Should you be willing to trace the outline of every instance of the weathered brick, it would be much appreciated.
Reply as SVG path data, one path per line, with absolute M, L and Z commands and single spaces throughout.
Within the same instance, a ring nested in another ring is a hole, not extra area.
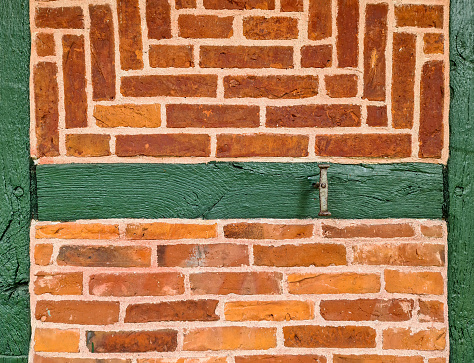
M 34 289 L 34 293 L 37 295 L 45 294 L 60 295 L 81 295 L 83 287 L 83 276 L 82 272 L 62 273 L 53 273 L 39 272 L 35 274 Z
M 73 239 L 115 239 L 119 237 L 119 229 L 117 224 L 103 224 L 97 223 L 83 224 L 71 222 L 66 223 L 58 223 L 47 225 L 37 226 L 36 229 L 35 238 L 39 239 L 46 238 Z
M 185 300 L 183 301 L 176 301 L 142 304 L 130 304 L 126 310 L 125 323 L 143 323 L 161 321 L 214 321 L 219 320 L 219 316 L 214 314 L 219 300 Z
M 318 274 L 292 274 L 288 275 L 288 284 L 289 292 L 293 294 L 344 294 L 348 293 L 352 294 L 375 293 L 380 291 L 381 284 L 380 281 L 380 276 L 376 274 L 361 274 L 348 272 L 346 273 Z
M 427 294 L 443 295 L 444 291 L 444 281 L 440 272 L 403 272 L 395 270 L 385 270 L 385 288 L 387 292 L 396 293 Z
M 89 286 L 89 292 L 91 295 L 104 296 L 154 296 L 177 295 L 184 293 L 184 276 L 178 273 L 172 272 L 164 272 L 160 273 L 135 273 L 95 274 L 90 277 Z
M 344 265 L 347 263 L 346 258 L 346 249 L 344 245 L 336 244 L 300 244 L 298 245 L 286 245 L 274 246 L 256 245 L 253 247 L 254 255 L 254 264 L 261 266 L 293 267 L 296 266 L 319 266 Z
M 415 100 L 414 96 L 415 80 L 416 54 L 416 35 L 408 33 L 393 33 L 393 49 L 392 72 L 392 124 L 394 128 L 406 128 L 410 129 L 413 127 L 414 107 Z
M 323 224 L 322 227 L 324 237 L 331 238 L 390 238 L 413 237 L 415 236 L 415 232 L 413 228 L 410 224 L 402 223 L 398 223 L 396 224 L 357 224 L 339 227 L 328 224 Z
M 185 332 L 184 337 L 183 349 L 191 351 L 224 350 L 234 350 L 238 349 L 249 350 L 254 350 L 267 349 L 276 347 L 276 328 L 268 328 L 246 327 L 233 326 L 231 327 L 217 327 L 194 329 Z
M 446 363 L 446 358 L 430 358 L 429 360 L 428 358 L 428 363 Z
M 375 244 L 371 243 L 352 246 L 354 255 L 353 262 L 357 264 L 378 265 L 391 265 L 414 266 L 444 266 L 445 262 L 445 249 L 443 245 L 416 243 L 406 243 L 397 245 L 393 244 Z
M 371 105 L 367 106 L 367 118 L 366 122 L 368 126 L 373 127 L 383 127 L 388 126 L 387 106 L 369 106 Z
M 444 65 L 443 61 L 430 61 L 423 64 L 421 79 L 421 91 L 420 102 L 421 106 L 420 113 L 419 144 L 419 158 L 440 158 L 443 145 L 444 132 L 443 127 L 444 101 L 445 94 L 444 85 Z
M 235 363 L 326 363 L 327 359 L 323 356 L 317 355 L 254 355 L 250 356 L 235 356 Z
M 280 3 L 280 8 L 282 12 L 302 12 L 303 10 L 303 1 L 301 0 L 281 0 Z
M 226 98 L 259 98 L 282 99 L 292 99 L 312 97 L 318 94 L 318 76 L 226 76 L 224 79 L 224 92 Z
M 278 224 L 258 223 L 252 223 L 242 222 L 240 223 L 235 223 L 224 225 L 224 234 L 226 238 L 239 239 L 255 239 L 259 240 L 264 239 L 274 239 L 278 240 L 289 239 L 311 238 L 313 234 L 313 224 L 303 225 Z
M 424 361 L 423 357 L 419 356 L 404 356 L 382 355 L 333 355 L 333 363 L 423 363 Z
M 360 106 L 354 105 L 307 105 L 287 106 L 281 107 L 273 106 L 267 107 L 267 114 L 266 127 L 320 127 L 324 128 L 333 127 L 356 127 L 361 125 L 361 111 Z
M 206 46 L 200 47 L 200 66 L 204 68 L 287 68 L 293 68 L 293 48 L 286 46 L 269 46 L 265 47 L 259 46 Z
M 234 301 L 225 303 L 225 319 L 229 321 L 279 321 L 302 320 L 312 319 L 314 316 L 314 303 L 309 301 Z
M 210 152 L 210 137 L 207 135 L 197 134 L 162 134 L 160 135 L 118 135 L 116 139 L 116 155 L 121 157 L 142 156 L 164 157 L 167 156 L 181 157 L 190 156 L 209 156 Z
M 358 78 L 356 75 L 344 74 L 339 75 L 325 76 L 325 83 L 328 96 L 332 98 L 336 98 L 353 97 L 357 96 L 358 90 Z
M 35 13 L 35 23 L 38 28 L 70 29 L 80 29 L 84 28 L 84 19 L 83 12 L 81 7 L 37 7 Z
M 58 129 L 59 119 L 59 112 L 58 108 L 59 96 L 57 77 L 58 70 L 55 63 L 41 62 L 33 67 L 34 96 L 35 104 L 35 117 L 36 139 L 36 152 L 38 157 L 47 156 L 59 156 L 59 133 Z
M 338 8 L 336 24 L 337 24 L 337 35 L 336 44 L 338 64 L 337 62 L 338 68 L 353 67 L 358 67 L 358 51 L 359 43 L 358 39 L 359 27 L 359 0 L 338 0 Z
M 383 349 L 424 350 L 444 350 L 446 345 L 446 333 L 445 329 L 439 329 L 431 328 L 428 330 L 421 330 L 416 332 L 412 332 L 411 329 L 399 328 L 390 328 L 383 331 Z
M 226 134 L 218 135 L 217 140 L 217 147 L 216 156 L 220 158 L 223 157 L 253 157 L 257 156 L 264 157 L 303 157 L 308 156 L 308 136 L 304 135 L 260 134 L 247 135 L 237 135 Z
M 179 97 L 216 97 L 217 87 L 217 75 L 203 75 L 197 74 L 195 75 L 158 75 L 122 77 L 121 86 L 121 93 L 126 97 L 156 97 L 160 96 Z
M 185 38 L 230 38 L 233 34 L 233 16 L 221 17 L 214 15 L 203 15 L 181 14 L 178 19 L 179 36 Z
M 248 246 L 241 244 L 236 244 L 220 243 L 218 244 L 186 244 L 158 245 L 157 251 L 158 266 L 167 267 L 237 267 L 249 264 Z
M 121 68 L 124 70 L 139 69 L 143 69 L 143 50 L 141 28 L 141 20 L 139 5 L 139 0 L 117 0 L 118 23 L 119 35 L 119 44 Z M 151 29 L 149 25 L 147 29 Z
M 33 361 L 35 363 L 129 363 L 133 362 L 129 359 L 109 359 L 97 358 L 99 359 L 91 358 L 73 358 L 67 357 L 69 358 L 57 357 L 46 357 L 35 355 Z
M 84 36 L 70 35 L 64 35 L 62 39 L 63 51 L 63 70 L 64 92 L 65 118 L 66 128 L 87 127 L 87 114 L 86 73 L 84 41 Z
M 378 4 L 367 4 L 366 9 L 364 47 L 364 98 L 375 101 L 386 101 L 386 60 L 385 55 L 387 40 L 387 32 L 388 34 L 387 24 L 388 4 L 384 3 Z
M 79 330 L 74 329 L 68 330 L 54 329 L 36 328 L 34 336 L 34 348 L 35 352 L 68 352 L 72 353 L 79 352 L 79 343 L 80 335 Z
M 444 13 L 442 5 L 420 5 L 399 5 L 395 6 L 395 14 L 396 26 L 401 27 L 408 26 L 426 28 L 443 28 L 443 21 Z
M 346 134 L 342 135 L 316 135 L 315 151 L 316 155 L 321 156 L 352 157 L 367 157 L 390 158 L 405 158 L 411 156 L 411 134 Z
M 444 34 L 434 33 L 427 33 L 423 36 L 424 47 L 423 47 L 425 55 L 426 54 L 443 54 L 444 52 Z
M 183 9 L 192 8 L 196 8 L 197 5 L 196 0 L 175 0 L 175 5 L 176 9 Z
M 419 300 L 419 304 L 418 319 L 421 322 L 444 322 L 444 303 L 440 301 L 432 300 Z
M 94 134 L 70 134 L 66 136 L 66 150 L 68 156 L 85 157 L 93 157 L 106 156 L 110 155 L 110 135 Z
M 123 104 L 121 105 L 112 105 L 108 106 L 104 105 L 95 105 L 93 115 L 96 120 L 96 124 L 100 127 L 108 128 L 115 127 L 151 127 L 159 127 L 161 124 L 160 104 Z
M 148 30 L 148 38 L 155 39 L 167 39 L 171 38 L 171 9 L 170 4 L 168 0 L 146 0 L 146 18 Z
M 309 0 L 308 29 L 308 38 L 311 40 L 319 40 L 331 37 L 332 33 L 332 17 L 331 2 L 324 0 Z
M 443 236 L 443 227 L 440 225 L 421 225 L 421 232 L 425 237 L 432 238 L 442 238 Z
M 319 347 L 336 348 L 375 348 L 376 344 L 375 340 L 376 332 L 373 328 L 361 326 L 341 326 L 337 327 L 327 326 L 313 326 L 307 325 L 305 326 L 291 326 L 283 327 L 284 343 L 285 347 L 306 348 L 315 348 Z
M 259 114 L 259 106 L 233 105 L 224 105 L 182 104 L 170 104 L 166 106 L 167 118 L 167 127 L 175 128 L 195 127 L 199 128 L 242 127 L 257 127 L 260 125 Z
M 55 55 L 55 45 L 54 34 L 44 33 L 39 33 L 36 35 L 35 44 L 36 52 L 38 56 L 42 57 L 47 56 L 51 56 Z
M 136 361 L 139 363 L 227 363 L 227 359 L 224 357 L 206 357 L 204 358 L 160 358 L 140 359 L 140 358 Z
M 115 99 L 116 92 L 115 87 L 116 78 L 115 67 L 115 52 L 114 29 L 112 11 L 109 5 L 89 5 L 89 10 L 91 22 L 90 29 L 91 65 L 92 71 L 91 76 L 93 91 L 93 100 L 111 100 Z
M 301 48 L 301 66 L 304 68 L 322 68 L 331 67 L 332 63 L 332 45 L 308 45 Z
M 170 67 L 179 68 L 188 68 L 194 66 L 193 55 L 193 45 L 151 45 L 149 50 L 149 54 L 150 66 L 156 68 L 166 68 Z
M 53 251 L 53 245 L 49 244 L 36 244 L 34 248 L 34 256 L 35 264 L 42 266 L 45 266 L 50 264 Z
M 320 304 L 320 312 L 322 317 L 327 320 L 346 321 L 406 321 L 411 319 L 415 301 L 406 299 L 391 299 L 387 300 L 379 299 L 358 299 L 356 300 L 323 300 Z
M 281 288 L 282 274 L 275 272 L 210 272 L 208 273 L 191 274 L 189 278 L 190 282 L 191 290 L 194 295 L 205 294 L 214 294 L 223 295 L 232 294 L 243 295 L 266 294 L 277 294 L 281 293 Z
M 88 325 L 92 324 L 97 325 L 106 325 L 118 322 L 119 314 L 119 303 L 106 301 L 79 301 L 69 300 L 53 301 L 41 300 L 36 303 L 35 318 L 44 322 Z
M 170 240 L 177 239 L 204 239 L 217 237 L 217 224 L 192 224 L 172 223 L 156 222 L 154 223 L 146 223 L 128 224 L 126 228 L 126 237 L 130 239 Z
M 275 0 L 204 0 L 204 7 L 207 9 L 223 10 L 224 9 L 233 9 L 248 10 L 252 9 L 273 10 L 275 9 Z
M 166 330 L 146 331 L 113 331 L 109 332 L 103 331 L 86 331 L 87 341 L 87 346 L 90 351 L 96 353 L 113 353 L 136 352 L 147 352 L 151 351 L 162 352 L 166 352 L 175 351 L 177 347 L 177 333 L 175 330 L 167 329 Z
M 243 30 L 244 36 L 248 39 L 255 39 L 259 40 L 272 39 L 296 39 L 298 36 L 298 21 L 296 18 L 284 17 L 276 17 L 253 16 L 243 18 Z
M 59 254 L 57 260 L 58 265 L 65 266 L 63 265 L 90 267 L 146 267 L 150 266 L 151 260 L 151 251 L 148 247 L 134 246 L 67 246 L 60 246 Z

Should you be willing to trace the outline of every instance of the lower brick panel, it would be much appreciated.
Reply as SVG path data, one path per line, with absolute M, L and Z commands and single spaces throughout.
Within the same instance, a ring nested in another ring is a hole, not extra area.
M 30 361 L 49 363 L 69 362 L 206 363 L 291 363 L 295 362 L 356 363 L 445 363 L 449 355 L 446 273 L 447 242 L 445 222 L 438 220 L 392 219 L 388 220 L 121 220 L 85 221 L 68 223 L 34 222 L 31 231 L 31 296 L 33 339 Z

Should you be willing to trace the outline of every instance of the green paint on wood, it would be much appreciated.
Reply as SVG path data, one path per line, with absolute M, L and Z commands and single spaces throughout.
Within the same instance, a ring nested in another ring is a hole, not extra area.
M 450 151 L 447 185 L 449 193 L 448 244 L 448 292 L 451 348 L 450 349 L 450 362 L 472 362 L 474 358 L 474 186 L 474 49 L 474 2 L 470 0 L 451 0 L 450 42 L 451 74 Z
M 171 164 L 143 164 L 45 165 L 37 167 L 38 207 L 39 220 L 65 220 L 107 218 L 202 218 L 209 219 L 232 218 L 317 218 L 319 210 L 318 191 L 311 185 L 319 179 L 319 169 L 316 163 L 210 163 L 185 165 Z M 328 171 L 329 185 L 329 208 L 334 218 L 441 218 L 443 199 L 443 166 L 434 164 L 408 164 L 352 165 L 332 164 Z
M 0 0 L 0 7 L 0 87 L 0 267 L 0 356 L 18 356 L 28 354 L 30 335 L 30 321 L 28 288 L 29 272 L 29 235 L 30 213 L 29 140 L 29 53 L 30 49 L 28 0 Z M 7 362 L 19 361 L 15 358 L 8 357 L 2 358 Z

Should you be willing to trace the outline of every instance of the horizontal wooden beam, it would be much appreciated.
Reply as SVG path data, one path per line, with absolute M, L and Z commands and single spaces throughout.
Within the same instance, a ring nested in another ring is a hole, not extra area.
M 200 218 L 209 219 L 244 218 L 317 218 L 319 210 L 319 192 L 313 185 L 319 178 L 318 163 L 262 163 L 216 162 L 205 164 L 99 164 L 39 165 L 37 169 L 38 220 L 65 220 L 111 218 Z M 437 219 L 442 218 L 443 200 L 443 166 L 435 164 L 411 164 L 344 165 L 332 164 L 328 170 L 329 188 L 329 208 L 332 218 L 426 218 Z

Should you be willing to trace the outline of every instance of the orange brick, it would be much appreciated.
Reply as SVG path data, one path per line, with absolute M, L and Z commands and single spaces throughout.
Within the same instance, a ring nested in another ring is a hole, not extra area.
M 249 350 L 256 350 L 267 349 L 276 347 L 276 328 L 256 328 L 234 326 L 230 327 L 218 327 L 194 329 L 185 332 L 184 337 L 183 349 L 191 351 L 222 350 L 234 350 L 238 349 Z
M 48 293 L 54 295 L 81 295 L 83 287 L 83 276 L 82 272 L 66 273 L 50 273 L 40 272 L 35 274 L 36 278 L 34 282 L 34 294 L 39 295 Z
M 320 347 L 335 348 L 375 348 L 376 344 L 375 340 L 376 332 L 373 328 L 361 326 L 341 326 L 337 327 L 325 326 L 313 326 L 307 325 L 305 326 L 291 326 L 283 327 L 284 341 L 285 347 L 304 348 L 316 348 Z
M 163 68 L 171 67 L 178 68 L 188 68 L 194 66 L 193 55 L 193 45 L 151 45 L 149 52 L 150 67 Z
M 323 224 L 322 228 L 324 237 L 333 238 L 391 238 L 414 237 L 415 232 L 412 226 L 404 223 L 398 224 L 372 224 L 374 225 L 362 224 L 351 225 L 340 227 L 327 224 Z
M 53 301 L 41 300 L 36 303 L 35 318 L 44 322 L 63 323 L 67 324 L 96 325 L 103 325 L 112 324 L 118 322 L 119 314 L 119 303 L 106 301 L 79 301 L 69 300 Z
M 439 301 L 433 300 L 428 301 L 424 300 L 419 300 L 419 304 L 418 319 L 421 322 L 444 322 L 444 303 Z
M 229 321 L 279 321 L 302 320 L 312 319 L 314 316 L 314 303 L 309 301 L 235 301 L 225 303 L 225 319 Z
M 425 237 L 434 238 L 442 238 L 443 236 L 443 227 L 440 225 L 435 225 L 431 226 L 427 225 L 422 225 L 421 228 L 421 232 Z
M 73 358 L 67 357 L 69 358 L 59 357 L 46 357 L 35 355 L 33 361 L 35 363 L 131 363 L 131 360 L 127 359 L 106 359 L 86 358 Z
M 57 260 L 58 265 L 63 266 L 67 265 L 72 266 L 95 267 L 148 267 L 151 263 L 151 251 L 149 247 L 133 246 L 69 246 L 67 245 L 60 248 Z
M 427 33 L 423 35 L 424 47 L 424 53 L 429 54 L 443 54 L 444 52 L 444 36 L 443 34 L 433 33 Z
M 406 321 L 411 319 L 413 313 L 414 301 L 405 299 L 392 299 L 388 300 L 378 299 L 358 299 L 356 300 L 325 300 L 320 302 L 320 312 L 322 317 L 327 320 L 344 321 Z
M 244 36 L 248 39 L 255 39 L 259 40 L 272 39 L 296 39 L 298 36 L 298 21 L 296 18 L 284 17 L 274 17 L 254 16 L 252 17 L 245 17 L 243 20 L 243 30 Z
M 104 128 L 121 127 L 133 127 L 137 128 L 150 127 L 159 127 L 161 124 L 161 120 L 160 105 L 158 104 L 137 105 L 131 104 L 125 104 L 121 105 L 113 105 L 109 106 L 103 105 L 95 105 L 93 115 L 96 120 L 97 125 Z
M 118 25 L 119 35 L 119 41 L 120 61 L 122 70 L 143 69 L 143 56 L 141 26 L 141 18 L 138 0 L 117 0 Z M 150 29 L 150 24 L 148 24 L 148 29 Z
M 146 18 L 148 30 L 148 37 L 152 39 L 171 39 L 171 7 L 169 1 L 165 0 L 146 0 Z
M 325 76 L 325 80 L 326 88 L 328 96 L 333 98 L 356 97 L 358 90 L 358 77 L 355 75 L 345 74 L 340 75 Z
M 444 14 L 442 5 L 397 5 L 395 8 L 395 13 L 396 25 L 399 27 L 409 26 L 413 27 L 430 28 L 443 28 L 443 20 Z
M 79 352 L 79 343 L 80 335 L 79 330 L 68 330 L 36 328 L 35 330 L 34 343 L 34 348 L 36 352 L 68 352 L 72 353 Z
M 338 0 L 338 8 L 336 24 L 337 24 L 337 35 L 336 44 L 338 63 L 338 68 L 353 67 L 358 67 L 358 48 L 359 42 L 358 38 L 359 30 L 359 0 Z
M 224 357 L 207 357 L 205 358 L 160 358 L 140 359 L 140 358 L 136 361 L 139 363 L 227 363 L 227 359 Z
M 119 232 L 118 225 L 114 224 L 100 224 L 96 223 L 86 224 L 81 224 L 71 222 L 73 223 L 61 223 L 39 226 L 36 227 L 36 233 L 35 237 L 39 239 L 44 238 L 74 239 L 115 239 L 119 237 Z
M 35 13 L 35 23 L 38 28 L 70 29 L 80 29 L 84 28 L 84 19 L 83 12 L 81 7 L 37 7 Z
M 226 238 L 239 239 L 255 239 L 259 240 L 264 239 L 273 239 L 277 240 L 310 238 L 313 234 L 313 225 L 296 225 L 278 224 L 256 223 L 249 223 L 244 222 L 238 223 L 228 224 L 224 226 L 224 234 Z
M 233 17 L 230 16 L 226 17 L 221 17 L 214 15 L 199 15 L 183 14 L 178 17 L 179 36 L 185 38 L 230 38 L 233 34 Z
M 327 359 L 323 356 L 317 355 L 253 355 L 251 356 L 240 356 L 235 357 L 235 362 L 238 363 L 327 363 Z
M 332 66 L 332 45 L 308 45 L 301 48 L 301 66 L 304 68 L 324 68 Z
M 207 9 L 221 10 L 228 9 L 233 9 L 248 10 L 252 9 L 273 10 L 275 9 L 275 0 L 242 0 L 238 1 L 230 0 L 204 0 L 204 7 Z
M 444 281 L 440 272 L 402 272 L 395 270 L 385 270 L 385 280 L 386 284 L 385 288 L 387 292 L 396 293 L 427 294 L 443 295 L 444 291 Z
M 204 239 L 217 237 L 217 224 L 190 224 L 168 223 L 163 223 L 157 222 L 155 223 L 128 224 L 126 228 L 126 237 L 129 239 L 138 240 L 142 239 L 159 240 L 188 239 Z
M 428 363 L 446 363 L 446 358 L 430 358 L 428 361 Z
M 301 0 L 281 0 L 280 5 L 280 10 L 283 12 L 302 12 L 303 10 L 303 1 Z
M 68 156 L 85 157 L 93 157 L 106 156 L 110 155 L 110 135 L 92 134 L 70 134 L 66 136 L 66 148 Z
M 333 360 L 334 363 L 423 363 L 424 361 L 423 357 L 419 356 L 404 356 L 382 355 L 334 355 Z
M 41 266 L 45 266 L 50 264 L 53 251 L 53 246 L 50 244 L 36 244 L 34 248 L 34 259 L 36 264 Z
M 53 34 L 45 33 L 40 33 L 36 35 L 35 45 L 36 47 L 36 52 L 38 56 L 42 57 L 47 56 L 51 56 L 55 55 L 55 43 L 54 36 Z
M 147 352 L 151 351 L 158 352 L 166 352 L 175 351 L 177 347 L 177 331 L 168 329 L 167 330 L 145 331 L 113 331 L 109 332 L 103 331 L 87 331 L 87 346 L 90 351 L 96 353 L 114 353 L 137 352 Z
M 354 294 L 371 293 L 379 292 L 381 287 L 380 276 L 375 274 L 364 274 L 352 273 L 319 274 L 292 274 L 288 275 L 289 292 L 293 294 L 343 294 L 350 293 Z
M 421 330 L 416 332 L 412 332 L 411 329 L 399 328 L 390 328 L 383 331 L 383 349 L 424 350 L 424 351 L 431 350 L 444 350 L 446 345 L 446 333 L 445 329 L 440 329 L 431 328 L 428 330 Z
M 310 0 L 309 4 L 308 35 L 309 40 L 320 40 L 328 38 L 332 35 L 332 17 L 331 2 L 323 0 Z
M 366 122 L 368 126 L 373 127 L 381 127 L 388 126 L 388 122 L 387 107 L 385 106 L 367 106 L 367 118 Z
M 196 8 L 197 4 L 196 5 L 196 0 L 175 0 L 175 4 L 176 8 L 177 9 Z
M 219 301 L 217 300 L 186 300 L 182 301 L 175 301 L 144 304 L 129 304 L 126 310 L 125 323 L 143 323 L 161 321 L 215 321 L 221 319 L 215 313 L 216 308 Z

